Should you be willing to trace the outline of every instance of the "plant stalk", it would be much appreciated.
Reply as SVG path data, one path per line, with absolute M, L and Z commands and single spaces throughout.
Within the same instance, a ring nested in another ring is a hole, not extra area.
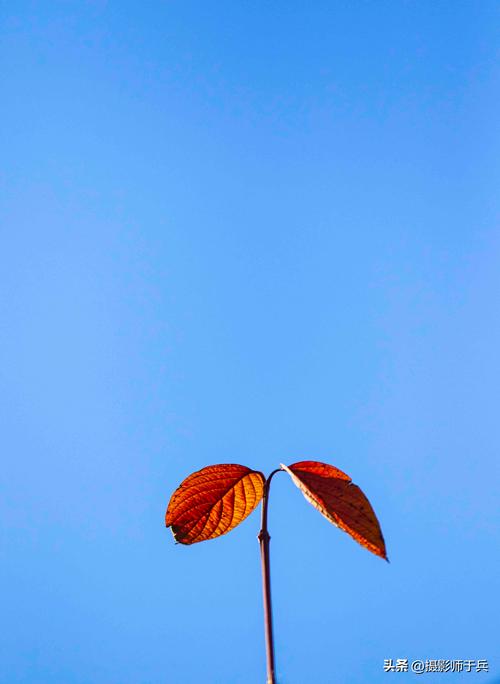
M 265 483 L 262 504 L 261 529 L 258 537 L 260 545 L 263 591 L 264 617 L 266 651 L 267 673 L 267 684 L 276 684 L 275 673 L 274 648 L 272 613 L 271 586 L 270 579 L 270 536 L 267 527 L 267 518 L 269 491 L 271 480 L 275 473 L 280 472 L 279 469 L 272 472 Z

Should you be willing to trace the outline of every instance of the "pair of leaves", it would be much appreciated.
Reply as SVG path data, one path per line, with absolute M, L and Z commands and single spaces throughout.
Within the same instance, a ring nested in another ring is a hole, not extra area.
M 166 526 L 171 527 L 175 540 L 183 544 L 191 544 L 215 538 L 232 530 L 254 510 L 264 495 L 266 480 L 262 473 L 237 464 L 222 464 L 207 467 L 188 476 L 171 497 L 166 514 Z M 328 464 L 312 461 L 302 461 L 289 466 L 281 465 L 281 469 L 289 473 L 293 481 L 312 505 L 331 522 L 346 532 L 369 551 L 387 560 L 385 545 L 379 523 L 369 502 L 359 487 L 351 482 L 351 478 L 340 470 Z

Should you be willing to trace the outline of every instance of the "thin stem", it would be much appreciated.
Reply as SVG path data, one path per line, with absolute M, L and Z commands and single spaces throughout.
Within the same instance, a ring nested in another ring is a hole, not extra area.
M 270 537 L 267 527 L 267 514 L 270 484 L 273 476 L 281 470 L 277 469 L 270 474 L 264 485 L 264 492 L 262 502 L 262 508 L 261 529 L 258 537 L 260 545 L 262 573 L 264 613 L 265 633 L 266 650 L 267 672 L 267 684 L 276 684 L 275 675 L 274 648 L 272 614 L 271 590 L 270 575 Z

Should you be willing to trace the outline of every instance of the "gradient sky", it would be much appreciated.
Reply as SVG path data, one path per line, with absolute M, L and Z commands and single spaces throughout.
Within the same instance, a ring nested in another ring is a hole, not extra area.
M 499 498 L 500 279 L 498 85 L 498 3 L 488 0 L 272 1 L 31 2 L 15 0 L 0 6 L 2 192 L 0 198 L 1 394 L 0 682 L 7 684 L 256 684 L 265 678 L 257 512 L 227 536 L 191 547 L 176 546 L 163 521 L 170 493 L 191 472 L 211 463 L 236 462 L 270 473 L 279 463 L 313 458 L 344 469 L 370 498 L 384 530 L 391 565 L 379 560 L 320 517 L 283 473 L 275 477 L 269 502 L 278 684 L 374 684 L 418 679 L 414 674 L 383 673 L 384 658 L 489 659 L 490 674 L 422 674 L 421 682 L 493 682 L 499 678 L 500 511 Z

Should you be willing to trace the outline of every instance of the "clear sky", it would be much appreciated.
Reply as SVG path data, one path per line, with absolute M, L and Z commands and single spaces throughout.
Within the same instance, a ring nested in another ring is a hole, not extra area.
M 373 684 L 417 679 L 417 674 L 383 673 L 383 659 L 489 659 L 490 673 L 420 675 L 420 681 L 499 681 L 500 508 L 499 503 L 500 270 L 498 90 L 498 3 L 489 0 L 179 1 L 12 2 L 0 6 L 2 192 L 0 268 L 1 332 L 0 611 L 0 682 L 6 684 L 254 684 L 265 680 L 257 511 L 226 537 L 188 547 L 175 544 L 163 521 L 170 494 L 189 473 L 211 463 L 236 462 L 270 473 L 279 463 L 310 459 L 329 462 L 347 472 L 372 501 L 384 531 L 391 565 L 372 555 L 320 517 L 283 473 L 275 477 L 269 502 L 278 684 Z

